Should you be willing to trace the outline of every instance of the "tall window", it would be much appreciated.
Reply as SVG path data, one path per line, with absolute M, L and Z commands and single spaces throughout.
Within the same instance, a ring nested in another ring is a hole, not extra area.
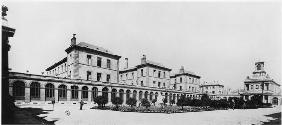
M 153 86 L 155 86 L 156 82 L 157 81 L 153 81 Z
M 180 90 L 182 90 L 182 86 L 180 86 Z
M 54 85 L 50 83 L 48 83 L 45 87 L 45 94 L 46 98 L 53 98 L 54 96 Z
M 134 79 L 134 72 L 132 72 L 132 79 Z
M 158 72 L 158 76 L 160 79 L 161 75 L 161 71 Z
M 158 82 L 158 86 L 160 89 L 161 83 L 161 82 Z
M 107 59 L 107 68 L 109 68 L 110 70 L 111 66 L 111 60 Z
M 93 99 L 98 96 L 98 88 L 97 87 L 93 87 L 92 90 L 92 99 Z
M 83 99 L 87 99 L 88 97 L 88 87 L 87 86 L 83 86 L 82 89 L 82 97 Z
M 143 69 L 141 69 L 141 76 L 144 76 L 143 71 Z
M 97 73 L 97 81 L 101 81 L 101 73 Z
M 107 80 L 106 78 L 107 82 L 110 82 L 110 74 L 107 74 Z
M 23 82 L 18 81 L 14 83 L 13 86 L 13 96 L 16 98 L 14 99 L 19 99 L 24 100 L 25 94 L 25 83 Z
M 71 86 L 71 98 L 74 99 L 78 99 L 78 86 Z
M 91 72 L 89 71 L 87 71 L 87 80 L 91 80 Z
M 182 77 L 180 77 L 180 83 L 182 83 Z
M 163 83 L 163 87 L 165 88 L 165 83 Z
M 164 79 L 166 75 L 164 71 L 163 74 Z
M 88 65 L 92 65 L 92 60 L 91 55 L 87 55 L 87 63 Z
M 31 98 L 40 98 L 40 84 L 36 82 L 32 82 L 30 86 L 30 94 Z
M 60 100 L 61 99 L 66 99 L 67 97 L 67 86 L 65 85 L 60 85 L 58 88 L 58 92 Z
M 153 70 L 153 75 L 155 78 L 155 74 L 156 70 Z
M 143 86 L 143 81 L 141 81 L 141 86 Z
M 97 57 L 97 66 L 100 67 L 101 67 L 102 60 L 101 57 Z

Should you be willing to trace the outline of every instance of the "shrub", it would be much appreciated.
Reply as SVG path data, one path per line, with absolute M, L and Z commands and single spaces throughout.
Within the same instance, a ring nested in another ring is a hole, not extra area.
M 145 98 L 144 97 L 141 101 L 141 105 L 146 107 L 147 108 L 151 106 L 150 102 Z
M 96 96 L 98 97 L 94 98 L 94 102 L 97 103 L 99 108 L 102 108 L 106 106 L 104 105 L 108 103 L 108 98 L 103 96 Z
M 183 106 L 185 106 L 186 105 L 185 98 L 181 97 L 177 102 L 177 106 L 181 106 L 181 107 L 183 111 Z
M 136 106 L 137 100 L 134 98 L 129 98 L 126 102 L 126 104 L 132 106 L 130 107 Z
M 175 100 L 170 100 L 170 105 L 171 105 L 175 104 Z
M 167 98 L 165 98 L 163 99 L 163 103 L 165 106 L 168 101 Z
M 155 107 L 155 103 L 157 102 L 157 99 L 153 99 L 152 102 L 154 105 Z
M 201 98 L 201 106 L 207 106 L 211 105 L 209 104 L 211 101 L 211 100 L 208 96 L 207 94 L 203 94 Z
M 113 103 L 116 107 L 117 110 L 119 108 L 117 107 L 123 103 L 123 100 L 119 97 L 116 97 L 112 98 L 112 105 Z

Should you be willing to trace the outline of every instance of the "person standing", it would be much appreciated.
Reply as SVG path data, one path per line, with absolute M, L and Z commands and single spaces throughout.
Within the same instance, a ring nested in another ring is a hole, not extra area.
M 54 99 L 53 97 L 51 102 L 53 106 L 53 110 L 54 110 L 55 98 Z
M 81 111 L 84 104 L 83 100 L 81 100 L 80 103 L 80 109 Z
M 236 100 L 232 99 L 232 107 L 234 111 L 235 105 L 235 101 Z

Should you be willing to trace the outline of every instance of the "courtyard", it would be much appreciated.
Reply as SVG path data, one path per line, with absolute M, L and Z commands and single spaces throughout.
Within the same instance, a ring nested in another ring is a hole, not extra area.
M 265 115 L 281 112 L 281 108 L 280 106 L 272 108 L 247 109 L 223 110 L 208 111 L 198 112 L 176 113 L 171 114 L 159 113 L 146 113 L 126 112 L 112 111 L 106 110 L 90 109 L 94 104 L 87 104 L 83 106 L 83 110 L 79 110 L 79 104 L 55 104 L 54 110 L 52 104 L 31 104 L 27 105 L 21 105 L 17 107 L 24 108 L 42 108 L 45 113 L 38 115 L 48 121 L 55 121 L 55 124 L 62 125 L 68 124 L 77 125 L 90 125 L 94 124 L 101 125 L 99 124 L 114 125 L 130 125 L 134 124 L 141 125 L 154 125 L 158 124 L 167 125 L 179 125 L 185 123 L 192 125 L 242 125 L 261 124 L 268 121 L 273 120 L 273 118 Z

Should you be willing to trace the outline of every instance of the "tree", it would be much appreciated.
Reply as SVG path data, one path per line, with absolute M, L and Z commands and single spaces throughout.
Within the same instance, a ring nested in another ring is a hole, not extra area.
M 168 101 L 167 98 L 165 98 L 163 99 L 163 103 L 165 106 Z
M 181 97 L 182 98 L 178 99 L 177 104 L 177 106 L 181 106 L 183 111 L 183 107 L 186 105 L 185 98 Z
M 99 108 L 103 108 L 105 105 L 106 104 L 108 103 L 108 98 L 104 96 L 96 96 L 98 97 L 94 98 L 94 102 L 96 102 L 97 103 Z
M 123 103 L 123 100 L 119 97 L 116 97 L 112 98 L 112 105 L 113 103 L 116 107 L 117 110 L 119 108 L 117 107 Z
M 202 102 L 201 106 L 209 106 L 211 104 L 209 104 L 211 101 L 207 94 L 203 94 L 201 98 L 201 102 Z
M 136 106 L 137 100 L 134 98 L 129 98 L 126 102 L 126 104 L 132 106 L 130 107 Z
M 170 105 L 171 105 L 175 104 L 175 100 L 171 99 L 173 100 L 170 100 Z
M 152 102 L 154 105 L 155 107 L 155 103 L 157 102 L 157 99 L 153 99 Z
M 146 98 L 143 98 L 141 101 L 141 105 L 146 107 L 146 108 L 150 107 L 151 104 L 150 103 Z

